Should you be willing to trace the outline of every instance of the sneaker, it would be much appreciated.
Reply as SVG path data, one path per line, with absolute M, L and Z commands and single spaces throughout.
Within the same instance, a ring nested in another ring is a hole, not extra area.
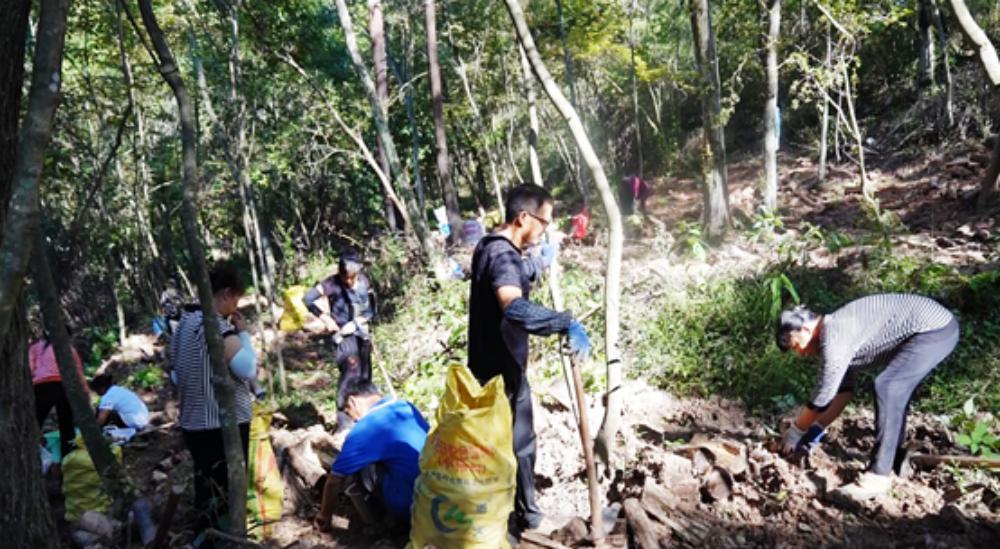
M 888 475 L 880 475 L 869 472 L 864 472 L 855 482 L 841 487 L 835 490 L 836 494 L 856 501 L 861 501 L 868 500 L 888 492 L 891 487 L 892 477 Z

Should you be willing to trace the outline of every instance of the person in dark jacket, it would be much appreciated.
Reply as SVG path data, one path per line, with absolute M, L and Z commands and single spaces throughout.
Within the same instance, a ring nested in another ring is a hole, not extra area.
M 878 294 L 851 301 L 832 313 L 821 315 L 801 306 L 782 312 L 777 331 L 777 345 L 783 350 L 792 350 L 802 356 L 821 356 L 822 362 L 816 386 L 810 400 L 783 436 L 783 452 L 790 453 L 819 436 L 836 419 L 853 396 L 856 373 L 863 368 L 885 366 L 875 382 L 876 443 L 868 470 L 856 481 L 837 490 L 843 495 L 856 500 L 868 499 L 888 491 L 891 486 L 891 474 L 899 469 L 906 426 L 906 416 L 914 389 L 954 350 L 959 338 L 959 325 L 953 314 L 931 298 L 907 294 Z
M 372 382 L 372 368 L 371 357 L 372 345 L 369 325 L 375 314 L 375 300 L 370 282 L 363 272 L 363 264 L 356 253 L 349 251 L 342 254 L 338 261 L 338 272 L 320 282 L 306 293 L 302 301 L 307 309 L 322 321 L 328 333 L 332 335 L 332 341 L 335 348 L 335 359 L 340 375 L 338 386 L 338 430 L 350 427 L 354 422 L 343 410 L 346 403 L 343 391 L 347 380 L 358 378 Z M 327 311 L 323 311 L 316 303 L 322 297 L 326 297 L 328 305 Z

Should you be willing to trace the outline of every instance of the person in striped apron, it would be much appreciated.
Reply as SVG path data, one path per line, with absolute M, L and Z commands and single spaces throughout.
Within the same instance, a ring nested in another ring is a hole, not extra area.
M 878 294 L 857 299 L 828 314 L 819 314 L 802 305 L 781 313 L 775 341 L 780 349 L 793 351 L 801 356 L 819 356 L 822 362 L 815 388 L 810 399 L 784 434 L 782 452 L 788 454 L 821 437 L 827 427 L 836 419 L 853 396 L 857 371 L 866 368 L 885 366 L 874 382 L 876 427 L 876 442 L 868 469 L 858 480 L 839 489 L 840 494 L 855 500 L 865 500 L 887 492 L 891 486 L 891 474 L 898 471 L 903 454 L 901 447 L 905 437 L 907 412 L 914 389 L 954 350 L 959 338 L 959 324 L 951 311 L 932 299 L 913 294 Z

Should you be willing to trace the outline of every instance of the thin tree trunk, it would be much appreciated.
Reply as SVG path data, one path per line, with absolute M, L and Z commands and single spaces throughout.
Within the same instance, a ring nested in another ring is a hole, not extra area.
M 931 0 L 933 9 L 933 17 L 939 41 L 942 58 L 942 63 L 944 70 L 946 90 L 946 111 L 949 127 L 954 127 L 953 87 L 953 83 L 950 65 L 950 57 L 948 41 L 948 37 L 945 32 L 940 9 L 937 4 L 937 0 Z
M 4 328 L 0 334 L 0 374 L 4 380 L 0 385 L 0 466 L 4 473 L 0 479 L 0 532 L 4 532 L 4 544 L 10 547 L 55 548 L 61 546 L 51 514 L 44 479 L 40 474 L 40 462 L 37 447 L 40 435 L 34 415 L 34 402 L 31 379 L 27 362 L 26 346 L 29 336 L 23 293 L 19 287 L 10 289 L 10 303 Z M 8 242 L 7 226 L 11 217 L 22 213 L 8 210 L 8 201 L 23 173 L 18 147 L 18 134 L 26 53 L 25 48 L 32 2 L 25 0 L 8 1 L 0 21 L 0 242 Z M 33 78 L 46 87 L 48 78 L 41 77 L 47 64 L 58 71 L 67 2 L 44 1 L 41 10 L 44 24 L 38 27 L 47 44 L 36 47 Z M 31 92 L 37 96 L 29 101 L 38 113 L 40 91 L 33 86 Z M 32 133 L 24 132 L 25 137 L 37 139 L 39 128 L 35 125 Z M 37 113 L 35 120 L 27 119 L 26 124 L 38 124 Z M 0 286 L 14 281 L 0 278 Z M 16 242 L 23 238 L 23 231 L 11 241 Z
M 781 0 L 769 0 L 768 10 L 767 59 L 766 67 L 767 77 L 767 94 L 764 117 L 765 125 L 764 148 L 765 183 L 764 194 L 764 208 L 773 213 L 777 208 L 777 162 L 776 158 L 779 140 L 777 122 L 778 110 L 778 67 L 777 52 L 780 35 L 781 5 Z
M 963 0 L 950 0 L 952 10 L 962 29 L 965 36 L 977 49 L 981 63 L 986 73 L 995 94 L 997 89 L 1000 85 L 1000 60 L 994 47 L 989 38 L 972 16 Z M 977 209 L 981 211 L 987 208 L 991 202 L 996 191 L 997 183 L 997 175 L 1000 171 L 1000 153 L 998 149 L 1000 141 L 1000 134 L 994 134 L 994 152 L 990 166 L 980 183 L 980 189 L 977 201 Z
M 935 82 L 935 68 L 936 62 L 933 13 L 935 8 L 933 0 L 917 0 L 917 26 L 920 42 L 918 61 L 918 86 L 932 86 Z
M 842 63 L 842 74 L 844 90 L 844 95 L 846 99 L 849 126 L 855 138 L 856 144 L 858 151 L 858 160 L 861 183 L 861 188 L 863 196 L 871 205 L 878 205 L 875 201 L 866 169 L 864 153 L 864 138 L 856 117 L 855 110 L 855 103 L 851 86 L 851 79 L 848 67 L 848 63 Z
M 571 52 L 567 44 L 567 35 L 566 31 L 563 11 L 562 0 L 556 0 L 557 16 L 558 14 L 560 40 L 562 46 L 566 77 L 570 94 L 570 100 L 573 107 L 579 112 L 574 64 Z M 582 175 L 580 157 L 580 150 L 578 148 L 574 150 L 574 176 L 581 191 L 581 196 L 585 205 L 589 210 L 589 198 L 586 187 Z
M 435 0 L 425 0 L 425 26 L 429 76 L 435 132 L 436 156 L 436 166 L 439 183 L 441 187 L 449 224 L 451 229 L 448 240 L 454 246 L 461 242 L 462 217 L 459 208 L 457 191 L 452 179 L 451 166 L 444 117 L 444 108 L 443 85 L 438 54 Z
M 381 0 L 368 0 L 369 20 L 369 35 L 371 40 L 376 89 L 382 106 L 388 105 L 388 71 L 386 38 L 384 30 L 384 15 Z M 396 209 L 390 197 L 386 196 L 384 202 L 387 224 L 392 232 L 397 231 Z M 377 140 L 377 158 L 383 172 L 389 173 L 389 166 L 381 140 Z
M 695 45 L 696 60 L 700 70 L 702 87 L 701 97 L 704 132 L 702 163 L 704 202 L 704 223 L 708 238 L 716 242 L 724 235 L 729 225 L 729 205 L 726 158 L 723 125 L 721 119 L 721 90 L 715 39 L 708 0 L 690 0 L 691 22 Z
M 455 44 L 451 40 L 453 34 L 449 23 L 449 40 L 456 62 L 456 72 L 459 76 L 472 113 L 475 130 L 481 138 L 489 135 L 483 121 L 482 114 L 472 92 L 471 84 L 468 75 L 467 67 Z M 491 181 L 501 219 L 505 218 L 504 206 L 501 187 L 493 151 L 488 142 L 483 145 L 490 170 Z
M 822 100 L 822 107 L 820 137 L 820 144 L 818 174 L 818 178 L 820 182 L 825 182 L 827 170 L 828 150 L 829 118 L 829 113 L 830 103 L 825 95 Z M 830 70 L 832 58 L 832 49 L 831 30 L 828 24 L 826 34 L 826 54 L 824 62 L 824 70 Z
M 539 125 L 537 111 L 537 104 L 535 91 L 532 83 L 531 66 L 523 47 L 519 47 L 522 70 L 522 85 L 528 108 L 529 122 L 529 130 L 527 143 L 529 161 L 533 182 L 538 185 L 544 185 L 544 178 L 541 169 L 537 148 Z
M 340 24 L 345 35 L 345 42 L 351 57 L 355 71 L 360 80 L 371 105 L 377 133 L 385 149 L 393 179 L 397 182 L 397 187 L 404 196 L 404 201 L 409 212 L 417 240 L 426 261 L 431 262 L 434 256 L 434 251 L 423 215 L 413 208 L 412 189 L 407 175 L 402 169 L 385 115 L 385 111 L 378 97 L 375 85 L 367 71 L 358 48 L 351 18 L 345 0 L 336 0 Z
M 638 77 L 635 50 L 637 43 L 637 39 L 636 32 L 634 27 L 636 14 L 638 10 L 638 0 L 632 0 L 632 4 L 629 17 L 629 44 L 631 68 L 631 76 L 633 116 L 633 124 L 635 136 L 636 170 L 637 174 L 641 179 L 643 176 L 643 152 L 639 104 L 638 97 Z
M 553 104 L 567 123 L 597 186 L 608 220 L 609 233 L 605 287 L 605 353 L 607 361 L 607 406 L 601 427 L 596 440 L 597 452 L 610 470 L 612 450 L 616 447 L 616 437 L 620 427 L 623 397 L 621 386 L 623 380 L 621 355 L 618 347 L 620 323 L 621 265 L 624 235 L 621 215 L 614 195 L 604 170 L 575 110 L 567 100 L 549 72 L 536 48 L 522 10 L 517 0 L 504 0 L 517 32 L 518 38 L 528 57 L 534 74 Z
M 414 34 L 409 27 L 408 20 L 404 23 L 406 31 L 406 53 L 402 68 L 402 74 L 397 76 L 400 82 L 404 82 L 404 99 L 406 112 L 411 135 L 411 166 L 418 207 L 421 212 L 426 211 L 425 194 L 420 165 L 420 136 L 415 113 L 413 91 L 412 68 L 414 60 Z
M 87 450 L 101 478 L 107 493 L 120 505 L 125 495 L 124 472 L 105 440 L 90 404 L 90 397 L 80 372 L 77 368 L 64 318 L 59 296 L 51 271 L 44 236 L 38 218 L 32 267 L 34 287 L 41 311 L 45 328 L 51 337 L 51 341 L 63 387 L 73 412 L 74 424 L 80 429 Z
M 182 150 L 182 173 L 184 189 L 181 210 L 182 224 L 194 267 L 199 299 L 203 313 L 204 333 L 211 362 L 213 387 L 220 404 L 220 420 L 228 472 L 228 505 L 231 534 L 244 538 L 246 523 L 246 473 L 243 447 L 237 424 L 236 409 L 232 379 L 225 361 L 223 343 L 218 331 L 218 316 L 215 310 L 207 263 L 198 225 L 197 201 L 198 197 L 196 149 L 197 140 L 195 131 L 193 106 L 180 74 L 179 69 L 155 17 L 149 0 L 138 0 L 141 16 L 157 55 L 158 70 L 173 92 L 177 103 L 181 128 Z

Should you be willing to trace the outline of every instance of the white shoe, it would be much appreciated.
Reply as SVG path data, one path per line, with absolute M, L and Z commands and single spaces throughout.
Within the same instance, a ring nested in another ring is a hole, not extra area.
M 869 472 L 865 472 L 853 483 L 845 485 L 835 490 L 838 495 L 846 497 L 856 501 L 862 501 L 870 499 L 886 493 L 890 490 L 892 481 L 891 476 L 887 475 L 880 475 Z

